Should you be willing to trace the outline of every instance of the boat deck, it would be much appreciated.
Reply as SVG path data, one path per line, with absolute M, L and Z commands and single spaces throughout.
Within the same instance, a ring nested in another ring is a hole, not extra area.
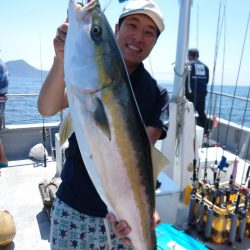
M 49 239 L 49 230 L 50 224 L 44 209 L 39 189 L 39 183 L 46 179 L 52 179 L 56 174 L 56 161 L 48 160 L 46 169 L 43 164 L 43 163 L 30 160 L 29 158 L 25 160 L 17 161 L 11 161 L 8 168 L 1 169 L 0 180 L 0 210 L 8 210 L 12 215 L 14 219 L 16 227 L 16 235 L 12 243 L 1 250 L 11 250 L 15 249 L 22 250 L 50 250 Z M 206 244 L 211 249 L 231 249 L 250 250 L 250 238 L 244 238 L 242 242 L 240 243 L 236 241 L 233 245 L 223 244 L 219 245 L 204 241 L 201 236 L 194 231 L 188 231 L 193 237 Z M 167 223 L 173 223 L 169 221 L 163 221 Z M 160 180 L 164 182 L 165 177 Z
M 32 249 L 41 250 L 45 250 L 50 249 L 49 242 L 49 222 L 46 213 L 43 209 L 43 206 L 38 184 L 45 179 L 49 179 L 53 178 L 56 172 L 56 163 L 52 161 L 47 161 L 47 168 L 44 167 L 43 163 L 33 161 L 28 159 L 29 160 L 15 161 L 11 161 L 8 168 L 1 169 L 0 182 L 0 210 L 7 210 L 12 214 L 16 227 L 16 236 L 11 244 L 3 248 L 5 250 L 13 250 L 11 249 L 26 250 Z

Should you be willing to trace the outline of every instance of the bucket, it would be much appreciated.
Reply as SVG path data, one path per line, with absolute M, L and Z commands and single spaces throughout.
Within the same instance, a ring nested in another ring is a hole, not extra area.
M 14 221 L 12 216 L 9 211 L 3 210 L 1 211 L 0 212 L 0 247 L 3 247 L 11 243 L 14 238 L 16 234 L 16 229 Z

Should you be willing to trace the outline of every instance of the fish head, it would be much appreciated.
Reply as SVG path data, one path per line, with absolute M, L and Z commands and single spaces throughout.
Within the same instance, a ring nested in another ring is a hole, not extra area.
M 72 0 L 69 3 L 68 15 L 69 19 L 69 24 L 65 47 L 65 76 L 73 87 L 86 94 L 90 94 L 101 90 L 112 84 L 113 80 L 119 81 L 119 78 L 124 78 L 124 74 L 127 74 L 124 61 L 112 30 L 103 12 L 102 11 L 98 0 L 94 0 L 82 7 L 78 5 Z

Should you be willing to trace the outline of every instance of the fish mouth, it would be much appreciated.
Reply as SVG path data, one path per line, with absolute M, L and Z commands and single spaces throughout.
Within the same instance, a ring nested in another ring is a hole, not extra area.
M 101 91 L 107 88 L 113 83 L 113 79 L 110 78 L 109 81 L 103 84 L 101 84 L 101 86 L 96 88 L 88 89 L 84 89 L 83 92 L 85 95 L 91 95 Z

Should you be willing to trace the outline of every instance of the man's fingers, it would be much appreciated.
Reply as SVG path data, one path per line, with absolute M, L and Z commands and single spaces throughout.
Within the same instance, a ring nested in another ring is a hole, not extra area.
M 60 39 L 58 40 L 65 42 L 67 32 L 68 26 L 68 24 L 64 23 L 64 24 L 60 26 L 57 30 L 56 37 L 56 39 Z
M 125 221 L 121 221 L 115 225 L 115 232 L 118 236 L 122 237 L 126 237 L 131 231 L 131 229 Z
M 161 219 L 160 216 L 156 210 L 153 215 L 153 228 L 154 228 L 159 224 L 161 223 Z
M 131 232 L 131 228 L 129 226 L 127 222 L 122 220 L 122 221 L 117 222 L 115 215 L 109 213 L 109 214 L 106 215 L 106 220 L 112 223 L 113 225 L 114 231 L 116 235 L 123 238 L 123 240 L 124 244 L 129 246 L 130 245 L 132 244 L 130 239 L 127 237 L 130 232 Z
M 124 237 L 123 242 L 126 246 L 128 246 L 132 245 L 132 243 L 130 239 L 129 238 L 125 238 Z
M 106 215 L 106 219 L 110 222 L 115 222 L 116 221 L 116 217 L 112 214 L 110 213 Z

